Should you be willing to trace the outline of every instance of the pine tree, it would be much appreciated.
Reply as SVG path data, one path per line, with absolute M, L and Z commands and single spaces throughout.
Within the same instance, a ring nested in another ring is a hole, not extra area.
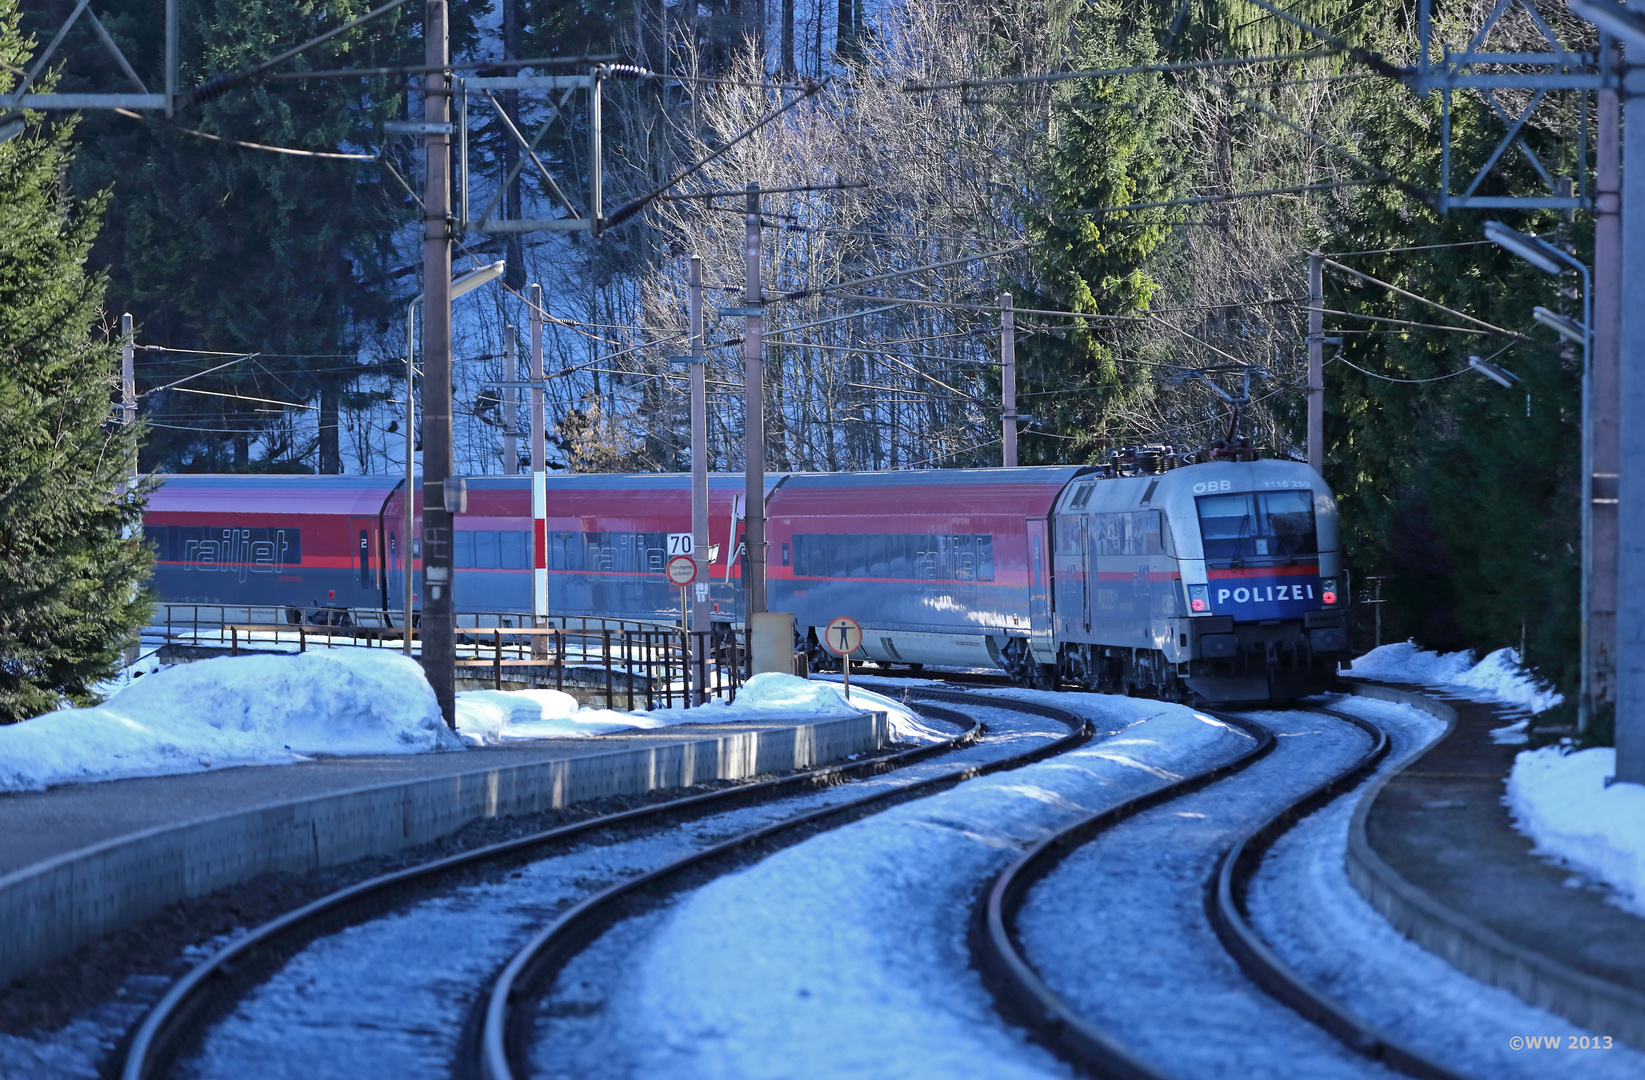
M 143 497 L 127 485 L 135 459 L 138 429 L 111 423 L 111 400 L 119 382 L 115 344 L 92 329 L 98 321 L 105 279 L 85 269 L 107 199 L 73 201 L 59 180 L 70 163 L 73 122 L 47 125 L 31 113 L 25 133 L 0 145 L 0 448 L 0 636 L 0 722 L 16 721 L 70 703 L 87 703 L 94 683 L 111 674 L 121 650 L 147 618 L 149 605 L 142 591 L 152 560 L 137 535 Z M 15 0 L 0 0 L 0 58 L 14 71 L 26 64 L 31 49 L 19 33 Z
M 1016 289 L 1016 306 L 1124 316 L 1146 309 L 1157 285 L 1146 269 L 1150 257 L 1168 236 L 1174 215 L 1166 209 L 1087 212 L 1172 198 L 1180 181 L 1172 164 L 1177 154 L 1163 131 L 1175 94 L 1158 75 L 1058 85 L 1051 100 L 1052 130 L 1042 160 L 1039 196 L 1025 214 L 1036 266 L 1035 287 Z M 1019 393 L 1025 404 L 1083 456 L 1093 452 L 1083 444 L 1102 431 L 1104 419 L 1131 397 L 1149 392 L 1148 377 L 1117 366 L 1111 336 L 1101 322 L 1083 320 L 1060 333 L 1033 336 L 1020 343 Z M 1104 2 L 1084 6 L 1073 19 L 1078 48 L 1068 62 L 1072 68 L 1099 69 L 1158 61 L 1153 13 Z M 1061 460 L 1068 452 L 1064 445 L 1028 436 L 1020 459 L 1025 463 Z

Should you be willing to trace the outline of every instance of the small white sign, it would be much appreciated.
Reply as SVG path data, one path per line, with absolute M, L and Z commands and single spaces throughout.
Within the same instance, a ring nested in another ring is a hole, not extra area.
M 693 533 L 686 532 L 682 533 L 668 533 L 668 556 L 685 555 L 693 555 Z
M 689 555 L 677 555 L 670 558 L 666 567 L 666 575 L 671 582 L 682 589 L 695 581 L 697 570 L 694 560 Z
M 698 582 L 694 585 L 696 602 L 700 603 L 707 602 L 709 595 L 709 582 Z

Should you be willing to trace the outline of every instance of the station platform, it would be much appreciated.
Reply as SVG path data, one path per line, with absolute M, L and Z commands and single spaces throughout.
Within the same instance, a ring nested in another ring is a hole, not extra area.
M 1645 920 L 1608 902 L 1604 888 L 1532 853 L 1532 841 L 1514 828 L 1505 799 L 1505 781 L 1521 746 L 1496 743 L 1491 732 L 1515 722 L 1503 707 L 1453 696 L 1429 688 L 1356 683 L 1354 693 L 1423 707 L 1454 726 L 1435 745 L 1362 798 L 1349 835 L 1348 872 L 1357 889 L 1406 935 L 1468 973 L 1591 1030 L 1645 1049 Z
M 168 904 L 272 872 L 305 872 L 440 839 L 481 818 L 537 813 L 593 798 L 630 795 L 797 770 L 880 750 L 890 742 L 889 719 L 882 710 L 842 716 L 769 717 L 562 739 L 536 740 L 446 753 L 329 758 L 276 766 L 226 767 L 184 774 L 62 786 L 42 791 L 0 795 L 0 982 L 103 934 L 154 914 Z

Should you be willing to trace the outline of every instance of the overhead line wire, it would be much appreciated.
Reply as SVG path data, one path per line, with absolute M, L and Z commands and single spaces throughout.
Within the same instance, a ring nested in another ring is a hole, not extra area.
M 1329 49 L 1260 56 L 1228 57 L 1150 65 L 1138 65 L 1129 67 L 974 80 L 961 80 L 920 83 L 909 81 L 900 89 L 909 94 L 951 89 L 963 90 L 991 86 L 1023 85 L 1056 82 L 1068 80 L 1234 67 L 1303 60 L 1330 56 L 1345 50 L 1346 45 Z
M 1364 186 L 1385 183 L 1398 183 L 1392 178 L 1377 177 L 1368 179 L 1334 181 L 1315 184 L 1195 197 L 1076 210 L 1065 212 L 1074 215 L 1090 215 L 1181 206 L 1211 204 L 1242 199 L 1291 194 L 1298 194 L 1356 186 Z
M 1359 271 L 1331 259 L 1327 258 L 1322 260 L 1325 265 L 1401 295 L 1498 334 L 1521 340 L 1528 340 L 1525 335 L 1499 327 L 1423 297 L 1417 294 Z

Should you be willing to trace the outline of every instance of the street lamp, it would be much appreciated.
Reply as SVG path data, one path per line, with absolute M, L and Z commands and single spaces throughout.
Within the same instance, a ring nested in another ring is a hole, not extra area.
M 415 442 L 414 365 L 415 351 L 415 312 L 424 295 L 420 293 L 407 304 L 407 333 L 405 447 L 405 465 L 402 544 L 403 594 L 403 654 L 408 657 L 412 656 L 413 587 L 413 571 L 412 566 L 414 515 L 413 477 Z M 506 260 L 500 260 L 459 274 L 450 284 L 449 297 L 453 300 L 502 275 L 506 269 Z
M 1488 360 L 1484 360 L 1477 356 L 1469 356 L 1468 361 L 1471 368 L 1480 374 L 1504 387 L 1509 389 L 1523 381 L 1520 377 L 1508 370 Z
M 1558 276 L 1567 270 L 1576 270 L 1582 277 L 1581 323 L 1538 306 L 1532 310 L 1535 321 L 1554 330 L 1563 337 L 1581 345 L 1583 353 L 1581 390 L 1582 438 L 1581 469 L 1581 605 L 1580 686 L 1578 706 L 1578 728 L 1585 731 L 1592 706 L 1590 660 L 1590 596 L 1593 554 L 1592 519 L 1592 471 L 1593 437 L 1590 405 L 1592 340 L 1591 277 L 1588 267 L 1573 256 L 1533 234 L 1520 233 L 1499 222 L 1492 221 L 1485 224 L 1486 238 L 1545 272 Z
M 1544 307 L 1538 306 L 1533 308 L 1533 318 L 1537 323 L 1553 330 L 1568 340 L 1580 344 L 1585 343 L 1588 333 L 1588 328 L 1577 320 L 1555 313 Z

